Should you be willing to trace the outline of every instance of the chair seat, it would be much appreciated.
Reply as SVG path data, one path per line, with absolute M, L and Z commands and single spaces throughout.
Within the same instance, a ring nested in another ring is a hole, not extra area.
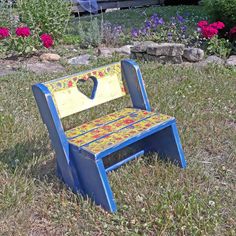
M 74 128 L 70 130 L 66 131 L 66 135 L 70 144 L 80 147 L 89 152 L 95 155 L 103 151 L 114 147 L 120 144 L 133 137 L 137 136 L 143 132 L 145 132 L 150 129 L 163 123 L 174 119 L 174 118 L 167 115 L 159 114 L 153 112 L 149 112 L 145 110 L 136 109 L 132 108 L 126 108 L 119 111 L 102 117 Z

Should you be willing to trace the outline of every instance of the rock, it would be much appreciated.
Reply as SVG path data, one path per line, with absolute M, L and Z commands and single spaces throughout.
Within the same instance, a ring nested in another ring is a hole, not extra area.
M 187 61 L 192 62 L 198 62 L 202 60 L 203 60 L 204 56 L 204 51 L 202 49 L 198 48 L 185 48 L 184 51 L 183 56 Z
M 228 66 L 236 66 L 236 55 L 233 55 L 231 56 L 227 59 L 226 64 Z
M 43 62 L 41 63 L 29 63 L 25 65 L 25 69 L 29 71 L 33 72 L 37 74 L 51 73 L 62 72 L 64 71 L 64 67 L 57 63 L 49 62 Z
M 127 55 L 130 55 L 131 53 L 131 49 L 132 45 L 126 45 L 124 46 L 123 46 L 119 48 L 115 48 L 114 50 L 115 52 Z
M 18 69 L 19 68 L 15 68 L 10 66 L 1 66 L 0 64 L 0 77 L 9 75 L 15 73 Z
M 143 41 L 145 42 L 138 43 L 132 47 L 131 48 L 131 52 L 138 52 L 143 53 L 147 51 L 147 47 L 150 46 L 155 45 L 157 44 L 151 41 Z
M 112 57 L 112 55 L 114 52 L 115 51 L 114 48 L 100 47 L 98 49 L 98 55 L 101 57 Z
M 171 57 L 173 56 L 157 56 L 146 54 L 145 53 L 144 57 L 146 61 L 154 61 L 158 63 L 165 64 L 181 64 L 183 61 L 181 56 Z
M 88 54 L 83 54 L 85 55 L 81 55 L 77 57 L 74 57 L 68 60 L 68 63 L 72 65 L 87 65 L 91 62 L 89 60 L 91 56 Z
M 167 43 L 164 43 L 160 44 L 154 44 L 147 46 L 147 53 L 151 55 L 160 56 L 169 56 L 173 57 L 178 56 L 182 56 L 184 52 L 184 46 L 183 44 Z
M 205 60 L 198 63 L 199 66 L 207 66 L 209 64 L 224 65 L 225 63 L 225 62 L 222 58 L 212 55 L 214 56 L 210 56 Z
M 45 61 L 59 61 L 61 57 L 60 56 L 60 55 L 52 53 L 44 53 L 40 56 L 40 60 Z

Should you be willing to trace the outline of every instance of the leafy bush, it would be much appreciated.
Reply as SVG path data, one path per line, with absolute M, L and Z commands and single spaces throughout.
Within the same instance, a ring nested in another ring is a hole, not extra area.
M 12 5 L 10 1 L 0 0 L 0 27 L 10 27 L 12 25 L 13 21 L 12 9 Z
M 201 2 L 212 19 L 214 21 L 220 20 L 224 22 L 228 28 L 232 27 L 235 25 L 236 21 L 236 0 L 202 0 Z
M 20 17 L 20 21 L 27 25 L 30 29 L 38 32 L 38 34 L 47 33 L 51 34 L 55 40 L 59 40 L 64 33 L 68 23 L 70 16 L 71 9 L 70 5 L 68 1 L 62 0 L 17 0 L 17 5 Z
M 207 44 L 207 50 L 208 54 L 216 55 L 223 58 L 227 58 L 229 56 L 232 49 L 232 47 L 231 43 L 227 40 L 223 38 L 219 38 L 217 34 L 216 36 L 212 37 Z
M 102 43 L 102 39 L 101 26 L 96 18 L 92 19 L 92 17 L 90 23 L 86 24 L 82 24 L 81 21 L 78 26 L 78 34 L 80 37 L 81 43 L 81 47 L 83 47 L 87 48 L 93 46 L 91 47 L 95 47 Z

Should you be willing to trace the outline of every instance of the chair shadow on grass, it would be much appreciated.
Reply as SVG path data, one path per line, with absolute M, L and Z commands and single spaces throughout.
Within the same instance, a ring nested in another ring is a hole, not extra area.
M 57 180 L 56 171 L 56 167 L 55 154 L 50 144 L 48 136 L 44 135 L 40 140 L 35 140 L 18 143 L 14 146 L 8 149 L 6 149 L 0 152 L 0 161 L 4 166 L 7 170 L 8 173 L 15 173 L 20 170 L 21 175 L 25 175 L 29 178 L 35 179 L 39 181 L 44 181 L 48 183 L 52 183 L 55 184 Z

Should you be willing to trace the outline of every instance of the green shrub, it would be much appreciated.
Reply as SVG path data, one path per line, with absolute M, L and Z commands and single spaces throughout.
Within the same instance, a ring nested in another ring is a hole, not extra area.
M 37 31 L 38 34 L 47 33 L 51 34 L 55 40 L 60 40 L 65 31 L 70 17 L 71 7 L 68 1 L 62 0 L 17 0 L 17 5 L 20 17 L 21 22 L 25 24 L 30 27 L 32 31 Z
M 207 50 L 208 54 L 215 55 L 216 55 L 223 58 L 227 58 L 229 56 L 232 49 L 232 47 L 231 43 L 227 40 L 223 38 L 219 38 L 218 36 L 213 36 L 215 37 L 211 38 L 207 45 Z
M 209 13 L 210 16 L 213 21 L 217 21 L 218 20 L 222 21 L 226 24 L 227 28 L 229 28 L 233 27 L 236 23 L 236 0 L 202 0 L 201 2 L 205 8 Z
M 12 23 L 13 19 L 12 12 L 13 11 L 12 4 L 8 1 L 0 0 L 0 27 L 11 27 L 13 22 Z
M 90 23 L 84 24 L 80 22 L 78 26 L 78 35 L 80 36 L 81 42 L 80 46 L 86 48 L 91 47 L 95 47 L 101 44 L 102 40 L 101 26 L 97 18 L 92 19 L 91 17 Z

